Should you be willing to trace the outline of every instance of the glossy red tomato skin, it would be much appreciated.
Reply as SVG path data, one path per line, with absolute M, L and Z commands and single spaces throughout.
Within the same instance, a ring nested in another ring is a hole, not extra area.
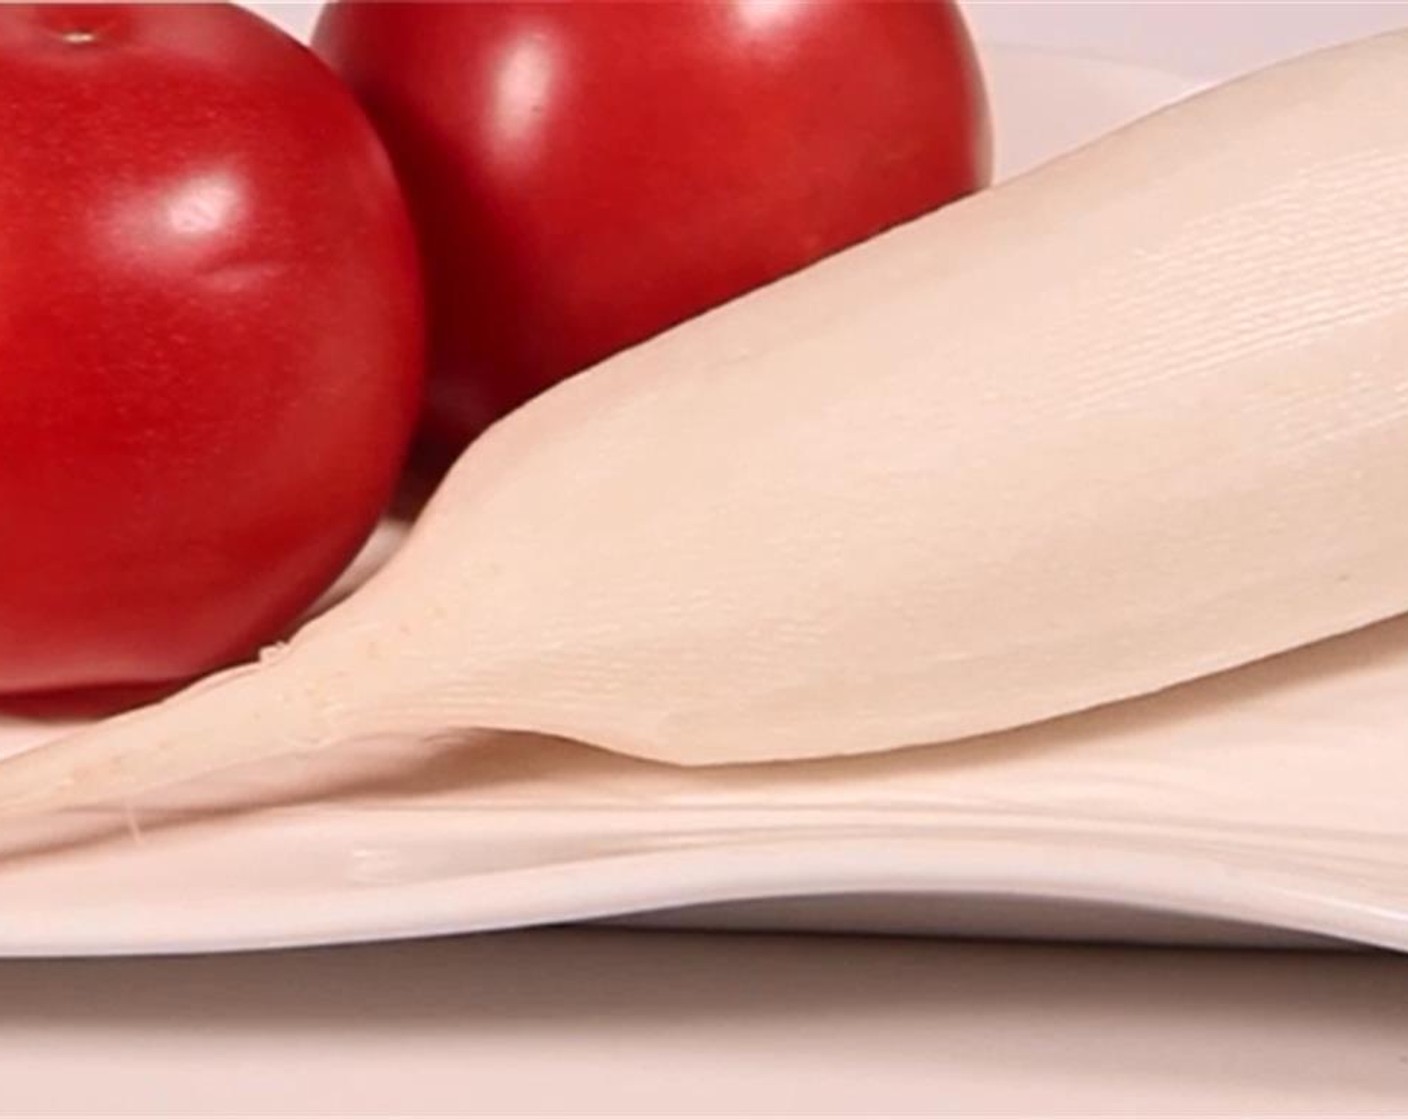
M 314 46 L 356 90 L 396 160 L 422 234 L 432 302 L 432 368 L 426 430 L 430 440 L 452 451 L 537 391 L 663 329 L 985 185 L 988 174 L 987 109 L 981 78 L 961 15 L 949 0 L 712 0 L 708 3 L 530 2 L 423 3 L 340 0 L 324 10 Z
M 255 16 L 226 4 L 76 5 L 0 5 L 0 695 L 178 681 L 239 658 L 278 633 L 330 583 L 362 543 L 391 492 L 420 409 L 425 315 L 414 235 L 385 151 L 349 93 L 313 55 Z

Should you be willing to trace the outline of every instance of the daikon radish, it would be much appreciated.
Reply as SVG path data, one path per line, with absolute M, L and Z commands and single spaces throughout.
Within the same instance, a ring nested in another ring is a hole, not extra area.
M 629 754 L 693 765 L 879 751 L 1004 729 L 1162 689 L 1363 626 L 1408 608 L 1408 35 L 1396 33 L 1283 65 L 1176 106 L 1010 184 L 939 212 L 685 325 L 558 388 L 498 426 L 464 456 L 395 560 L 364 589 L 257 664 L 218 676 L 165 703 L 104 724 L 0 766 L 0 804 L 36 809 L 106 799 L 253 760 L 388 734 L 419 738 L 471 727 L 548 731 Z

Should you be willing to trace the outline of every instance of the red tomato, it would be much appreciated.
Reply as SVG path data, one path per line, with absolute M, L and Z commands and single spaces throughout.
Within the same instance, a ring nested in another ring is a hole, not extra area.
M 224 4 L 0 5 L 0 694 L 176 681 L 237 658 L 280 631 L 327 586 L 362 543 L 391 491 L 419 408 L 423 322 L 414 236 L 388 159 L 351 95 L 313 55 L 255 16 Z
M 989 164 L 985 97 L 965 26 L 950 0 L 717 0 L 713 2 L 350 2 L 327 7 L 314 46 L 348 80 L 379 127 L 402 176 L 420 229 L 431 281 L 432 365 L 427 433 L 453 451 L 495 419 L 562 378 L 702 311 L 983 186 Z

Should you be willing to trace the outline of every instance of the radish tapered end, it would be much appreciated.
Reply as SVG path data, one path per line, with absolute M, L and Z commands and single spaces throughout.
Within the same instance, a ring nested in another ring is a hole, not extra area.
M 163 702 L 89 727 L 32 749 L 0 763 L 0 817 L 25 816 L 96 805 L 117 805 L 136 795 L 264 759 L 312 751 L 328 745 L 328 738 L 310 717 L 311 705 L 275 682 L 277 670 L 255 664 L 221 674 Z

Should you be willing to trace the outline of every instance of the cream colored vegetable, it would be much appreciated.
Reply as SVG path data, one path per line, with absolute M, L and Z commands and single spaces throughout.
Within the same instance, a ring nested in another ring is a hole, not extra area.
M 1408 35 L 1391 35 L 1287 64 L 1162 113 L 1034 174 L 887 235 L 616 358 L 522 410 L 469 450 L 389 569 L 262 664 L 217 677 L 178 697 L 0 766 L 0 801 L 36 808 L 106 798 L 238 763 L 384 734 L 424 737 L 473 726 L 548 731 L 643 756 L 694 764 L 877 751 L 987 732 L 1142 694 L 1337 634 L 1408 609 Z

